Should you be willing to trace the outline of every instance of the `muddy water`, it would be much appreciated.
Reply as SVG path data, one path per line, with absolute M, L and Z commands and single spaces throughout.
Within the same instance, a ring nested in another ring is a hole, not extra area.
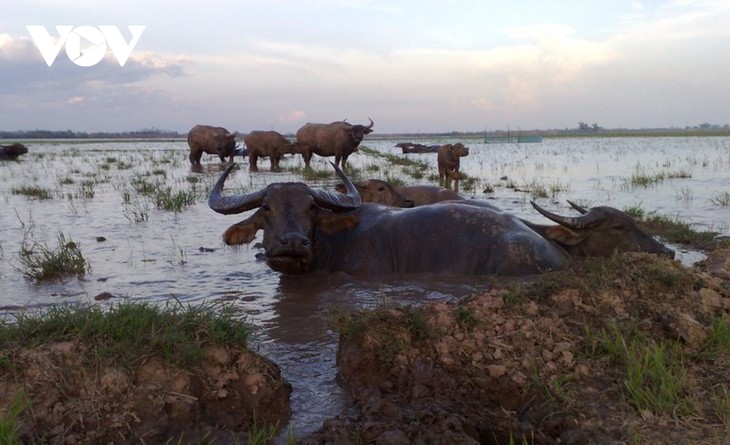
M 234 303 L 258 329 L 254 345 L 281 366 L 284 376 L 293 384 L 293 424 L 299 438 L 320 427 L 323 419 L 338 414 L 345 398 L 336 380 L 336 336 L 326 326 L 333 312 L 389 302 L 407 304 L 457 299 L 487 285 L 481 279 L 447 280 L 421 276 L 363 280 L 343 275 L 282 277 L 257 260 L 255 242 L 249 247 L 229 248 L 222 246 L 221 234 L 227 226 L 249 215 L 221 216 L 207 209 L 207 193 L 222 170 L 216 158 L 206 157 L 201 172 L 190 171 L 185 141 L 168 142 L 28 142 L 30 153 L 19 162 L 0 163 L 0 306 L 5 314 L 61 303 L 111 304 L 119 298 L 198 304 L 207 300 Z M 463 141 L 472 151 L 462 162 L 462 170 L 479 181 L 462 195 L 486 200 L 525 219 L 545 222 L 528 204 L 533 195 L 523 190 L 545 188 L 550 197 L 537 200 L 543 206 L 558 213 L 572 214 L 564 199 L 577 200 L 585 205 L 637 206 L 686 221 L 699 229 L 710 229 L 729 235 L 730 207 L 719 204 L 723 192 L 730 194 L 730 138 L 625 138 L 617 139 L 549 139 L 540 144 L 481 144 L 479 140 Z M 77 243 L 92 269 L 84 279 L 37 284 L 22 277 L 19 255 L 23 241 L 57 247 L 58 233 Z M 225 188 L 235 193 L 257 189 L 273 182 L 303 180 L 297 172 L 270 173 L 265 159 L 259 173 L 250 174 L 246 167 L 232 174 Z M 400 178 L 407 183 L 428 183 L 428 177 L 416 181 L 380 157 L 359 153 L 349 158 L 359 177 Z M 178 212 L 158 208 L 152 195 L 165 187 L 194 196 L 194 203 Z M 365 145 L 384 153 L 401 154 L 394 140 L 367 140 Z M 17 193 L 19 187 L 42 187 L 52 198 L 36 199 Z M 432 176 L 436 171 L 434 154 L 411 154 L 406 156 L 426 163 Z M 647 186 L 632 185 L 631 176 L 668 177 Z M 309 183 L 330 190 L 334 184 L 333 174 Z M 283 168 L 302 167 L 301 158 L 289 157 L 283 161 Z M 680 259 L 688 264 L 700 258 L 695 252 L 680 252 Z M 107 291 L 116 297 L 108 302 L 95 302 L 94 296 Z M 151 195 L 137 192 L 140 183 L 153 184 Z M 315 169 L 329 172 L 329 166 L 322 160 L 314 160 Z M 424 144 L 454 142 L 447 140 L 420 140 Z M 490 185 L 494 193 L 481 192 Z

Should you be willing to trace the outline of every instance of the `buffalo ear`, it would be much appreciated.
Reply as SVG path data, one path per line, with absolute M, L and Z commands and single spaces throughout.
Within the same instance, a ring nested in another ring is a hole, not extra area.
M 545 229 L 545 236 L 549 239 L 563 245 L 574 246 L 582 242 L 584 238 L 582 235 L 563 226 L 552 226 Z
M 359 219 L 357 216 L 349 214 L 344 214 L 329 212 L 321 212 L 317 219 L 317 226 L 326 233 L 331 235 L 339 232 L 353 228 L 359 223 Z
M 225 243 L 229 245 L 249 244 L 254 238 L 259 227 L 250 217 L 249 219 L 242 221 L 231 226 L 224 232 L 223 237 Z

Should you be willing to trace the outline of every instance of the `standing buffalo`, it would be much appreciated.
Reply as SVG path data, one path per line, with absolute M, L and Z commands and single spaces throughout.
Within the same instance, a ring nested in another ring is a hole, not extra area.
M 377 179 L 368 179 L 370 180 L 361 181 L 354 184 L 360 195 L 363 202 L 377 203 L 397 207 L 410 207 L 430 204 L 443 201 L 464 199 L 459 194 L 451 190 L 436 186 L 426 185 L 402 186 L 395 186 L 385 181 Z M 337 184 L 336 190 L 343 193 L 346 191 L 345 186 L 341 184 Z
M 358 151 L 357 147 L 366 135 L 372 132 L 373 123 L 372 119 L 368 118 L 370 122 L 369 126 L 359 125 L 354 125 L 344 121 L 338 121 L 327 124 L 307 123 L 297 131 L 296 136 L 298 142 L 307 148 L 302 153 L 306 167 L 310 167 L 310 161 L 313 153 L 322 156 L 335 156 L 335 165 L 340 165 L 340 159 L 343 170 L 350 154 Z
M 20 143 L 15 143 L 6 146 L 0 145 L 0 160 L 16 160 L 20 155 L 27 154 L 28 150 L 26 146 Z
M 222 127 L 216 127 L 205 125 L 196 125 L 189 131 L 187 139 L 190 150 L 189 158 L 192 165 L 200 165 L 200 161 L 203 153 L 213 154 L 219 156 L 221 162 L 225 162 L 225 158 L 229 157 L 232 164 L 236 149 L 235 134 L 230 133 L 228 130 Z
M 270 157 L 271 169 L 278 169 L 280 160 L 284 154 L 295 153 L 302 153 L 301 145 L 298 142 L 292 143 L 279 133 L 275 131 L 252 131 L 243 138 L 248 152 L 250 168 L 251 171 L 258 171 L 257 160 L 260 157 Z
M 438 165 L 439 181 L 440 185 L 450 188 L 451 179 L 455 180 L 454 190 L 458 192 L 458 182 L 461 177 L 459 172 L 460 166 L 460 157 L 469 155 L 469 149 L 460 143 L 443 145 L 438 149 L 437 160 Z
M 561 217 L 536 208 L 561 225 L 557 226 L 527 225 L 518 218 L 494 208 L 467 204 L 468 200 L 446 202 L 406 209 L 396 209 L 376 204 L 362 204 L 356 188 L 345 174 L 333 164 L 338 175 L 345 185 L 347 194 L 334 193 L 312 188 L 303 183 L 274 183 L 260 190 L 236 196 L 222 196 L 223 186 L 233 164 L 219 178 L 209 196 L 209 207 L 221 214 L 236 214 L 258 208 L 250 217 L 229 227 L 222 236 L 228 245 L 251 243 L 259 229 L 263 231 L 263 246 L 268 267 L 285 274 L 297 274 L 317 271 L 345 273 L 364 276 L 411 273 L 425 273 L 445 275 L 527 275 L 565 267 L 573 255 L 610 255 L 614 250 L 643 251 L 673 256 L 673 252 L 641 231 L 629 216 L 618 210 L 608 207 L 595 208 L 576 218 Z

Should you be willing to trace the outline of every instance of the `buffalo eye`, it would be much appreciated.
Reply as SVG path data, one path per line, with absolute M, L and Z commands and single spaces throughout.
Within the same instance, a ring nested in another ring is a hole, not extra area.
M 262 204 L 260 207 L 262 211 L 267 212 L 271 211 L 270 210 L 270 206 L 267 204 Z
M 617 223 L 612 225 L 612 229 L 616 231 L 622 232 L 626 230 L 626 228 L 624 224 L 620 223 Z

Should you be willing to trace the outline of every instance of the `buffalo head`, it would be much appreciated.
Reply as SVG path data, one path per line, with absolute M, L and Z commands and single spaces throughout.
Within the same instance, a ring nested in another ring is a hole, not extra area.
M 316 228 L 331 233 L 350 228 L 357 224 L 357 218 L 346 213 L 341 213 L 358 208 L 361 200 L 356 188 L 343 172 L 336 166 L 332 164 L 347 190 L 347 194 L 333 193 L 318 189 L 313 189 L 302 183 L 274 183 L 261 190 L 238 196 L 223 197 L 221 193 L 225 181 L 234 165 L 229 166 L 216 183 L 209 196 L 209 207 L 215 211 L 224 214 L 235 214 L 258 208 L 252 216 L 228 228 L 223 235 L 224 241 L 230 245 L 250 243 L 258 230 L 263 230 L 263 245 L 268 266 L 274 270 L 287 274 L 308 272 L 312 270 L 317 248 L 315 234 Z
M 612 207 L 604 206 L 586 209 L 568 200 L 570 205 L 582 214 L 577 217 L 569 217 L 557 215 L 546 210 L 531 201 L 532 206 L 545 217 L 559 224 L 558 226 L 541 226 L 528 223 L 529 226 L 545 237 L 559 244 L 574 256 L 611 256 L 615 251 L 630 252 L 646 252 L 668 257 L 673 259 L 676 253 L 645 233 L 629 215 Z
M 401 194 L 389 183 L 385 181 L 377 179 L 369 179 L 354 184 L 358 191 L 363 202 L 377 203 L 395 207 L 401 207 L 406 208 L 413 207 L 414 203 L 413 199 L 406 197 Z M 336 190 L 343 193 L 346 192 L 346 186 L 343 184 L 337 184 Z
M 372 128 L 374 125 L 373 119 L 368 118 L 371 123 L 367 126 L 358 124 L 354 125 L 351 125 L 351 142 L 356 146 L 363 140 L 364 136 L 372 132 Z

